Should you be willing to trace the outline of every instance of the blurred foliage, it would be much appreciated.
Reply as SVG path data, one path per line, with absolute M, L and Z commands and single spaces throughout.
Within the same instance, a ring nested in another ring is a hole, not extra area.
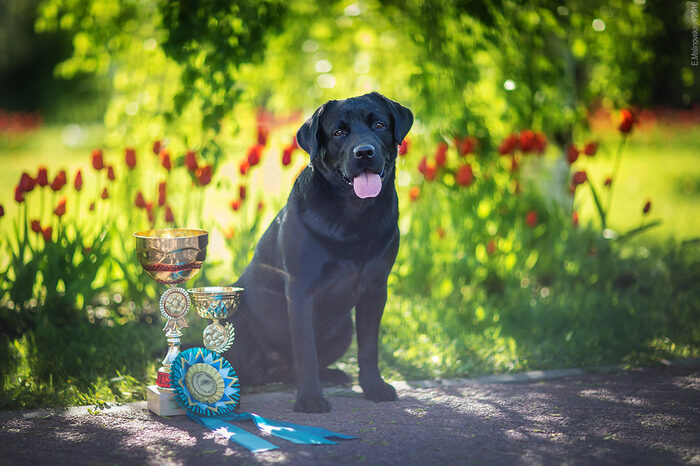
M 0 110 L 40 112 L 47 121 L 96 121 L 102 119 L 110 94 L 106 81 L 93 75 L 77 74 L 69 80 L 58 78 L 54 75 L 54 66 L 72 56 L 72 34 L 67 31 L 57 31 L 50 33 L 36 34 L 34 26 L 37 16 L 37 6 L 41 0 L 7 0 L 0 3 L 0 90 Z
M 204 157 L 215 161 L 220 155 L 220 136 L 237 128 L 236 105 L 313 109 L 324 100 L 378 90 L 409 105 L 429 131 L 436 133 L 456 131 L 499 138 L 512 128 L 545 129 L 563 145 L 570 141 L 573 127 L 582 122 L 591 104 L 618 107 L 639 100 L 647 104 L 654 91 L 640 78 L 648 76 L 660 54 L 650 37 L 661 37 L 669 27 L 675 32 L 684 26 L 676 21 L 665 25 L 644 3 L 622 0 L 570 1 L 563 4 L 547 1 L 419 1 L 305 2 L 301 1 L 229 2 L 212 0 L 204 2 L 47 0 L 41 3 L 37 31 L 64 30 L 73 33 L 74 54 L 57 69 L 63 77 L 84 71 L 110 77 L 114 93 L 106 119 L 112 145 L 128 136 L 137 143 L 162 136 L 166 126 L 189 146 L 208 146 Z M 682 92 L 691 100 L 698 97 L 698 82 L 687 78 Z

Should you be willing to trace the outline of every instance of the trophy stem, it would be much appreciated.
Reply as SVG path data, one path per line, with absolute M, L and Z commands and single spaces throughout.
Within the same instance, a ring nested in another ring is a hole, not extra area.
M 161 363 L 162 365 L 158 370 L 157 380 L 156 384 L 162 389 L 171 389 L 170 378 L 170 370 L 172 362 L 175 360 L 180 353 L 180 338 L 183 334 L 178 328 L 166 330 L 166 336 L 169 347 L 166 355 Z
M 177 287 L 171 283 L 168 290 L 161 295 L 160 305 L 162 314 L 167 318 L 167 322 L 164 328 L 165 334 L 168 344 L 168 351 L 161 363 L 161 367 L 158 369 L 156 385 L 162 390 L 172 390 L 170 376 L 171 365 L 180 353 L 180 338 L 182 335 L 181 328 L 188 327 L 184 317 L 190 305 L 189 298 L 185 290 Z

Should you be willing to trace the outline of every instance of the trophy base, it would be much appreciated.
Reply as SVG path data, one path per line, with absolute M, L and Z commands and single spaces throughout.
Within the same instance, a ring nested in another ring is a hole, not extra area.
M 175 393 L 171 390 L 164 390 L 160 389 L 155 385 L 147 386 L 147 408 L 158 416 L 166 416 L 185 415 L 186 411 L 180 407 L 175 398 Z

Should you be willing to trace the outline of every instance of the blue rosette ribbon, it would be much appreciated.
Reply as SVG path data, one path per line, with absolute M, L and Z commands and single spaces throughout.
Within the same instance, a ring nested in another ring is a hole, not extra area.
M 242 446 L 255 453 L 279 448 L 273 444 L 230 423 L 232 421 L 251 421 L 263 432 L 296 444 L 337 444 L 329 438 L 351 439 L 355 437 L 320 428 L 267 419 L 254 413 L 234 413 L 240 398 L 240 386 L 235 371 L 228 361 L 220 355 L 205 348 L 192 348 L 180 353 L 171 366 L 171 381 L 178 404 L 187 411 L 188 417 L 218 435 Z

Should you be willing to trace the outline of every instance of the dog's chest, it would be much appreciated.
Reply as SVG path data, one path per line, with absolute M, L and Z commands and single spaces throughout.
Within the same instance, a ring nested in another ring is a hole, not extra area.
M 380 277 L 381 273 L 378 269 L 378 264 L 370 262 L 358 262 L 351 260 L 329 260 L 321 267 L 319 284 L 322 288 L 317 290 L 322 302 L 330 303 L 336 303 L 342 307 L 354 305 L 357 299 L 371 286 L 381 282 Z

